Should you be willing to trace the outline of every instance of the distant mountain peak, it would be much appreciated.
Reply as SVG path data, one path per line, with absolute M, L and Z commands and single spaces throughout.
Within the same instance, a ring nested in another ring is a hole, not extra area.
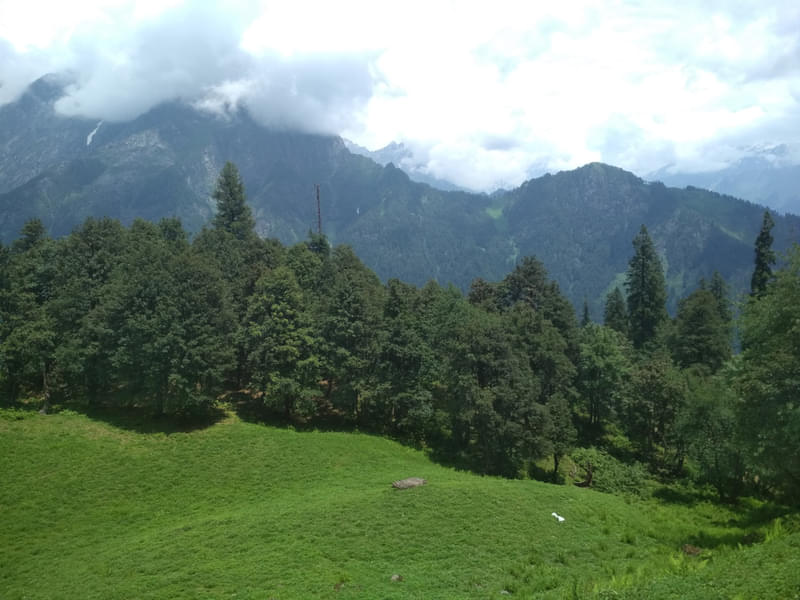
M 767 142 L 738 148 L 734 154 L 734 158 L 718 168 L 692 172 L 684 170 L 673 162 L 647 175 L 648 179 L 661 181 L 667 185 L 682 187 L 690 186 L 707 189 L 764 205 L 776 211 L 800 214 L 800 142 Z
M 391 164 L 403 171 L 415 182 L 428 184 L 432 187 L 445 191 L 470 191 L 465 188 L 445 179 L 439 178 L 429 172 L 426 164 L 416 159 L 413 151 L 402 142 L 392 141 L 378 150 L 370 150 L 350 140 L 342 139 L 346 147 L 352 153 L 364 156 L 383 166 Z
M 50 103 L 54 102 L 65 95 L 67 86 L 73 82 L 74 78 L 68 74 L 62 73 L 48 73 L 31 83 L 27 89 L 25 94 L 40 100 L 41 102 Z

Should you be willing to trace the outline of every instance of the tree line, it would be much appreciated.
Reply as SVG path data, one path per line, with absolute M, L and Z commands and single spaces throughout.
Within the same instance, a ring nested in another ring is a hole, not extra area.
M 800 250 L 795 247 L 775 274 L 768 212 L 757 242 L 753 289 L 736 320 L 723 278 L 716 273 L 680 302 L 675 319 L 668 316 L 663 265 L 644 225 L 636 237 L 624 287 L 615 287 L 607 296 L 603 326 L 592 322 L 585 308 L 582 321 L 538 259 L 526 256 L 501 282 L 474 281 L 468 294 L 432 281 L 420 288 L 393 279 L 383 284 L 346 245 L 333 248 L 320 233 L 290 247 L 257 236 L 237 167 L 227 163 L 213 191 L 218 210 L 212 223 L 190 240 L 178 219 L 166 219 L 156 224 L 137 220 L 129 228 L 112 219 L 88 219 L 64 239 L 50 239 L 37 219 L 25 224 L 17 241 L 0 249 L 0 382 L 6 403 L 30 395 L 41 397 L 44 411 L 54 402 L 93 406 L 127 406 L 158 414 L 190 414 L 210 410 L 224 397 L 294 423 L 325 419 L 411 441 L 456 464 L 489 474 L 543 476 L 538 466 L 547 457 L 554 478 L 565 455 L 584 468 L 587 485 L 601 464 L 639 465 L 663 477 L 679 477 L 691 472 L 727 500 L 752 492 L 779 494 L 796 502 L 800 488 L 800 411 L 796 398 L 800 369 Z M 732 352 L 736 330 L 741 352 Z

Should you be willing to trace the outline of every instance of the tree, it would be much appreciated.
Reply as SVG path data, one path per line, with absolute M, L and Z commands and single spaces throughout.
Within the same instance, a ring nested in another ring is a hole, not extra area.
M 627 305 L 629 313 L 630 336 L 634 346 L 638 349 L 655 339 L 660 325 L 669 319 L 666 309 L 667 289 L 661 262 L 645 226 L 642 225 L 639 234 L 633 239 L 634 255 L 630 261 L 625 285 L 627 290 Z
M 527 364 L 536 382 L 533 399 L 537 405 L 545 408 L 547 416 L 543 438 L 547 443 L 554 460 L 554 477 L 556 477 L 560 460 L 571 448 L 576 438 L 576 433 L 572 420 L 571 404 L 576 398 L 574 384 L 576 369 L 568 354 L 568 344 L 559 330 L 547 319 L 523 303 L 518 303 L 506 314 L 510 321 L 512 346 Z
M 628 337 L 629 330 L 627 310 L 624 297 L 619 287 L 615 287 L 614 290 L 607 295 L 604 312 L 604 324 L 608 327 Z
M 430 433 L 434 414 L 431 391 L 433 384 L 437 363 L 425 335 L 424 321 L 421 314 L 419 292 L 414 286 L 393 279 L 388 282 L 379 347 L 378 382 L 372 392 L 369 404 L 370 418 L 375 426 L 381 423 L 395 434 L 402 434 L 421 441 Z
M 541 261 L 531 256 L 525 256 L 515 268 L 498 286 L 499 305 L 501 309 L 507 310 L 520 302 L 527 305 L 542 318 L 548 320 L 560 333 L 567 345 L 566 351 L 571 360 L 576 361 L 578 353 L 578 330 L 575 310 L 571 303 L 561 292 L 557 282 L 549 280 L 547 272 Z
M 99 219 L 89 218 L 62 241 L 57 263 L 58 279 L 57 291 L 52 304 L 53 312 L 61 338 L 56 350 L 56 360 L 66 388 L 72 396 L 85 397 L 89 404 L 97 403 L 104 394 L 110 391 L 112 377 L 111 358 L 113 333 L 106 328 L 104 312 L 104 295 L 115 268 L 119 263 L 127 242 L 126 231 L 118 221 L 107 218 Z
M 755 266 L 751 281 L 751 294 L 755 296 L 761 295 L 766 289 L 768 283 L 772 276 L 772 272 L 771 265 L 775 264 L 776 257 L 772 248 L 773 238 L 770 232 L 774 226 L 774 222 L 768 209 L 764 214 L 761 229 L 755 241 Z
M 714 374 L 731 355 L 730 338 L 730 329 L 720 315 L 720 304 L 712 292 L 703 286 L 681 301 L 678 309 L 673 346 L 673 351 L 676 362 L 682 367 L 701 366 Z
M 55 293 L 57 273 L 56 260 L 57 254 L 56 243 L 47 236 L 41 221 L 34 219 L 27 222 L 22 229 L 20 238 L 13 243 L 9 254 L 4 254 L 6 274 L 8 278 L 3 290 L 1 322 L 2 339 L 1 350 L 8 395 L 14 399 L 22 389 L 40 394 L 43 400 L 42 411 L 47 412 L 56 369 L 55 352 L 58 341 L 58 332 L 52 312 L 52 300 Z
M 709 285 L 709 290 L 712 294 L 717 304 L 719 315 L 723 321 L 729 328 L 733 318 L 728 286 L 721 274 L 717 271 L 714 271 L 711 281 Z
M 313 399 L 319 395 L 319 366 L 315 351 L 316 343 L 308 314 L 303 305 L 302 292 L 291 270 L 282 266 L 264 274 L 257 282 L 255 292 L 249 300 L 245 329 L 245 342 L 250 370 L 252 374 L 251 387 L 262 393 L 265 405 L 282 413 L 287 418 L 298 416 L 309 416 L 313 411 Z
M 748 448 L 748 454 L 756 469 L 760 480 L 783 492 L 796 502 L 800 500 L 800 407 L 798 403 L 798 383 L 800 379 L 800 246 L 795 245 L 789 253 L 785 267 L 778 271 L 761 293 L 745 304 L 740 322 L 740 329 L 743 348 L 733 382 L 742 399 L 740 417 Z
M 111 333 L 110 362 L 119 399 L 131 404 L 148 406 L 156 414 L 191 412 L 211 406 L 220 390 L 224 374 L 233 367 L 230 336 L 234 326 L 228 292 L 218 268 L 183 244 L 176 253 L 175 240 L 164 238 L 164 228 L 137 219 L 130 228 L 125 251 L 120 257 L 103 298 L 104 329 Z
M 592 322 L 591 320 L 588 302 L 588 300 L 584 297 L 583 306 L 583 311 L 580 325 L 582 328 L 587 326 Z
M 717 490 L 720 500 L 730 502 L 736 500 L 743 490 L 746 479 L 746 463 L 736 415 L 737 399 L 726 378 L 720 375 L 712 377 L 690 377 L 688 390 L 690 399 L 683 411 L 679 414 L 676 425 L 681 430 L 681 436 L 686 440 L 688 456 L 696 462 L 700 469 L 701 480 L 710 484 Z
M 239 172 L 233 163 L 227 161 L 220 173 L 212 196 L 217 204 L 217 213 L 214 218 L 213 223 L 214 227 L 231 233 L 239 240 L 244 240 L 249 237 L 255 235 L 254 231 L 255 223 L 249 207 L 246 203 L 244 188 Z
M 660 457 L 665 459 L 671 454 L 675 461 L 673 467 L 682 464 L 684 447 L 675 427 L 676 417 L 684 407 L 686 396 L 686 383 L 682 374 L 673 364 L 669 356 L 662 350 L 658 350 L 654 354 L 644 357 L 633 369 L 629 388 L 625 400 L 625 420 L 624 425 L 630 438 L 637 446 L 642 455 L 654 463 L 658 463 Z
M 376 275 L 363 265 L 349 246 L 338 246 L 322 264 L 319 280 L 319 289 L 323 290 L 316 308 L 316 323 L 319 337 L 324 340 L 320 352 L 322 375 L 328 383 L 327 397 L 336 408 L 352 416 L 360 422 L 365 394 L 371 387 L 377 356 L 384 289 Z
M 604 424 L 612 420 L 617 414 L 624 394 L 624 390 L 632 368 L 630 357 L 630 343 L 624 335 L 606 326 L 590 325 L 581 331 L 580 356 L 578 367 L 578 389 L 589 419 L 589 427 L 593 436 L 598 437 L 602 432 Z

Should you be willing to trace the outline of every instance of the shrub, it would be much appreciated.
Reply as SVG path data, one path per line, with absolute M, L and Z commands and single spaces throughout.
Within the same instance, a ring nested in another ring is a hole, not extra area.
M 604 451 L 593 448 L 582 448 L 574 450 L 571 456 L 574 463 L 583 469 L 586 475 L 591 471 L 591 480 L 590 487 L 599 491 L 611 493 L 623 493 L 641 496 L 646 494 L 647 473 L 641 463 L 635 462 L 631 464 L 623 463 Z

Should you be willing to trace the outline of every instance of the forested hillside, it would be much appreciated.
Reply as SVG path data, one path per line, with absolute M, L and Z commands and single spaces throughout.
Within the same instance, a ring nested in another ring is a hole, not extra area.
M 658 252 L 646 226 L 641 224 L 628 252 L 624 286 L 607 295 L 604 326 L 592 323 L 586 306 L 579 324 L 572 306 L 537 258 L 524 257 L 502 281 L 473 280 L 469 294 L 431 282 L 420 288 L 393 278 L 384 285 L 347 245 L 333 247 L 319 234 L 290 247 L 258 237 L 238 170 L 228 162 L 215 184 L 216 217 L 190 241 L 179 220 L 135 221 L 129 228 L 112 219 L 89 219 L 64 239 L 49 238 L 39 220 L 30 220 L 10 247 L 3 247 L 0 287 L 2 380 L 4 401 L 39 396 L 44 412 L 53 403 L 87 406 L 127 406 L 152 414 L 190 415 L 210 411 L 223 399 L 270 418 L 296 423 L 331 422 L 385 434 L 426 447 L 438 458 L 482 473 L 562 479 L 560 464 L 566 456 L 582 470 L 568 475 L 589 487 L 636 490 L 649 475 L 678 480 L 691 475 L 699 483 L 713 486 L 722 499 L 732 500 L 745 493 L 772 496 L 796 503 L 800 493 L 800 449 L 793 434 L 799 419 L 793 391 L 800 367 L 796 320 L 800 299 L 800 249 L 796 246 L 776 272 L 771 217 L 764 213 L 758 238 L 751 296 L 738 323 L 743 353 L 732 356 L 733 326 L 730 296 L 720 273 L 700 282 L 680 302 L 674 320 L 666 312 L 667 286 Z
M 383 167 L 365 157 L 350 154 L 341 138 L 265 129 L 242 110 L 219 115 L 200 111 L 180 103 L 163 104 L 130 122 L 108 123 L 58 116 L 52 105 L 63 92 L 64 82 L 50 76 L 33 84 L 17 102 L 0 107 L 0 128 L 6 137 L 0 147 L 0 236 L 7 243 L 16 238 L 25 221 L 37 216 L 50 236 L 65 236 L 88 217 L 117 219 L 129 227 L 137 217 L 154 222 L 177 215 L 189 233 L 196 234 L 215 212 L 210 196 L 217 174 L 227 160 L 236 163 L 246 184 L 258 235 L 294 245 L 316 227 L 315 184 L 320 184 L 323 230 L 332 244 L 348 244 L 384 282 L 394 277 L 419 286 L 432 279 L 445 286 L 452 283 L 465 292 L 475 277 L 500 281 L 525 255 L 538 257 L 575 307 L 588 299 L 592 319 L 600 321 L 605 294 L 621 281 L 627 266 L 629 244 L 642 223 L 646 223 L 666 268 L 670 312 L 674 314 L 678 299 L 691 291 L 700 277 L 710 278 L 716 269 L 727 279 L 734 297 L 747 289 L 753 244 L 763 208 L 731 198 L 693 188 L 681 190 L 646 182 L 618 168 L 597 164 L 532 180 L 513 190 L 491 196 L 438 190 L 412 180 L 392 164 Z M 799 239 L 800 219 L 775 215 L 775 248 L 782 251 Z

